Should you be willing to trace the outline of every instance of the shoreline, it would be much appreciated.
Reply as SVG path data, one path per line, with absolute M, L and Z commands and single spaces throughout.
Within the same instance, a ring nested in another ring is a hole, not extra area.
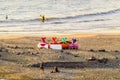
M 41 36 L 48 37 L 59 37 L 57 38 L 66 37 L 71 38 L 75 37 L 78 38 L 83 37 L 81 38 L 89 37 L 93 37 L 101 35 L 106 36 L 119 36 L 120 34 L 118 33 L 78 33 L 64 34 L 52 34 L 54 33 L 50 34 L 52 33 L 48 34 L 41 34 L 37 33 L 31 34 L 33 33 L 26 33 L 28 34 L 23 33 L 19 34 L 14 33 L 12 34 L 0 34 L 1 38 L 0 36 L 0 39 L 17 39 L 27 37 L 43 37 Z

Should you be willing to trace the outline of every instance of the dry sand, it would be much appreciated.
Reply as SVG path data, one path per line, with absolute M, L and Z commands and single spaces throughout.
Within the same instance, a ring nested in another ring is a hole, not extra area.
M 33 80 L 37 79 L 38 80 L 42 79 L 47 80 L 53 79 L 54 80 L 63 80 L 61 79 L 68 80 L 116 80 L 120 80 L 120 76 L 119 78 L 120 72 L 120 36 L 119 34 L 115 35 L 91 34 L 75 34 L 71 35 L 56 35 L 58 39 L 60 42 L 62 37 L 66 37 L 68 39 L 66 40 L 71 40 L 72 36 L 77 38 L 77 43 L 79 44 L 79 48 L 76 52 L 76 50 L 60 50 L 42 49 L 38 49 L 37 46 L 38 42 L 40 42 L 40 37 L 43 36 L 47 37 L 47 41 L 51 43 L 51 37 L 54 35 L 45 35 L 27 36 L 17 35 L 1 36 L 0 39 L 0 79 L 8 79 L 6 80 L 14 79 L 19 80 L 17 79 L 24 80 Z M 55 66 L 59 67 L 60 72 L 58 73 L 50 73 L 52 68 Z M 39 67 L 39 63 L 40 63 L 43 62 L 44 69 L 44 73 L 42 75 L 40 72 Z M 92 59 L 89 59 L 94 56 L 96 59 L 91 61 L 87 61 Z

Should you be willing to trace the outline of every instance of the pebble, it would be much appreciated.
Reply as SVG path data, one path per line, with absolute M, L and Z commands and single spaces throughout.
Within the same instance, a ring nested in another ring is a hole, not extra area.
M 15 55 L 20 55 L 22 53 L 19 52 Z
M 117 50 L 115 50 L 115 52 L 120 52 Z
M 8 50 L 6 49 L 2 49 L 2 52 L 8 52 Z
M 92 49 L 88 50 L 91 52 L 95 52 L 96 51 Z
M 2 47 L 0 47 L 0 52 L 8 52 L 8 50 Z
M 106 52 L 106 50 L 104 49 L 102 49 L 97 51 L 101 52 Z
M 0 49 L 0 52 L 2 52 L 2 49 Z
M 74 55 L 74 57 L 80 57 L 78 55 Z
M 106 58 L 101 58 L 103 59 L 98 59 L 98 62 L 101 63 L 107 63 L 108 61 L 108 59 Z

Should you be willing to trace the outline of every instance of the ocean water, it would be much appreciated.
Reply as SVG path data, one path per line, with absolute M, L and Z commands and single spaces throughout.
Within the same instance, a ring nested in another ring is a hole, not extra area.
M 58 34 L 63 33 L 61 34 L 80 33 L 120 33 L 120 0 L 0 0 L 0 33 L 27 33 L 48 34 L 52 33 L 54 34 Z M 48 20 L 47 20 L 44 22 L 43 23 L 40 19 L 39 21 L 40 15 L 44 15 Z M 8 15 L 8 19 L 6 21 L 6 15 Z

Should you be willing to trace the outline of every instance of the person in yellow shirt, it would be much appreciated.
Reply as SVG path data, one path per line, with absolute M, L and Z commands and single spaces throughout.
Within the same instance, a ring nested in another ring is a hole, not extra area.
M 44 15 L 40 15 L 40 19 L 43 23 L 46 19 Z

